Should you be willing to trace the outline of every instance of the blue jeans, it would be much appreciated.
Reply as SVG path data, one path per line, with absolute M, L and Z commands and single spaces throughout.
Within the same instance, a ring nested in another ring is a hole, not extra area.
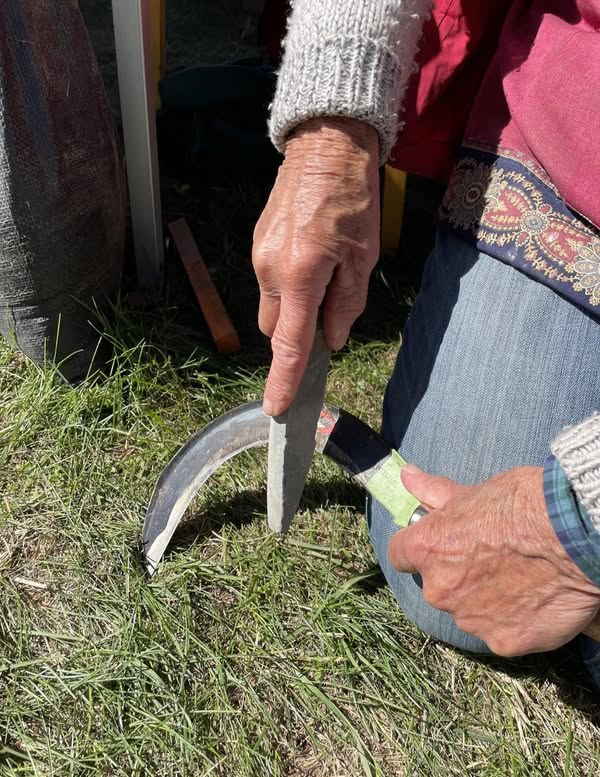
M 498 260 L 482 253 L 445 229 L 439 230 L 434 250 L 426 263 L 422 286 L 406 326 L 396 365 L 385 394 L 382 435 L 409 461 L 434 474 L 446 476 L 466 484 L 478 483 L 501 471 L 520 465 L 542 465 L 549 452 L 549 442 L 566 425 L 576 423 L 597 410 L 600 396 L 600 326 L 591 317 L 547 287 Z M 367 508 L 371 538 L 386 579 L 407 616 L 429 635 L 466 651 L 488 653 L 485 643 L 459 629 L 449 614 L 432 608 L 423 598 L 418 578 L 395 571 L 388 561 L 387 551 L 390 538 L 397 529 L 390 514 L 375 501 Z M 600 688 L 600 644 L 580 636 L 582 652 L 596 683 Z

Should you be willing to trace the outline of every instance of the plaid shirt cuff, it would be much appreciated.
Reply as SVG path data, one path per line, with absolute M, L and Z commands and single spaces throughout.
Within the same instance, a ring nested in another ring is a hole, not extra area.
M 587 511 L 577 498 L 570 481 L 555 457 L 551 454 L 546 460 L 543 473 L 545 501 L 549 517 L 556 534 L 569 556 L 584 574 L 596 585 L 600 587 L 600 533 L 594 529 Z

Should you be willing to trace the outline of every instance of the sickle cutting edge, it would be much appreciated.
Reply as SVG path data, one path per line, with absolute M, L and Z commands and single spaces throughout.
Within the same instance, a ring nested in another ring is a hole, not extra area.
M 270 418 L 264 414 L 260 400 L 236 408 L 216 419 L 181 447 L 158 479 L 145 518 L 142 540 L 144 562 L 150 576 L 154 573 L 167 547 L 189 504 L 212 473 L 229 459 L 246 450 L 269 444 Z M 400 476 L 400 469 L 405 463 L 401 456 L 366 424 L 354 416 L 333 405 L 323 403 L 315 435 L 315 450 L 336 462 L 383 505 L 394 517 L 398 526 L 406 526 L 426 512 L 403 485 Z

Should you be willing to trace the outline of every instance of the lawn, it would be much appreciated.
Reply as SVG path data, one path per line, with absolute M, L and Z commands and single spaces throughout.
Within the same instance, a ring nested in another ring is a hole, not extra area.
M 162 288 L 140 310 L 120 301 L 105 329 L 115 354 L 104 375 L 69 388 L 54 371 L 39 369 L 0 344 L 0 775 L 120 775 L 250 777 L 358 777 L 362 775 L 595 775 L 600 773 L 600 707 L 570 649 L 521 660 L 474 660 L 428 639 L 405 619 L 376 568 L 365 525 L 362 493 L 332 463 L 315 460 L 301 510 L 284 542 L 266 530 L 265 451 L 246 454 L 218 470 L 193 504 L 157 574 L 149 581 L 139 564 L 140 537 L 144 514 L 155 480 L 179 445 L 221 412 L 261 395 L 270 352 L 256 325 L 257 290 L 249 261 L 252 228 L 268 188 L 249 179 L 183 184 L 165 174 L 163 195 L 167 217 L 187 217 L 242 337 L 243 351 L 235 357 L 216 357 L 184 276 L 175 262 L 168 263 Z M 333 359 L 327 398 L 378 426 L 381 401 L 413 290 L 398 258 L 386 257 L 373 280 L 369 305 L 347 348 Z M 229 30 L 231 51 L 245 49 L 252 12 L 231 16 L 235 4 L 170 1 L 170 29 L 192 39 L 193 27 L 182 22 L 197 5 L 214 29 Z M 103 69 L 110 82 L 110 46 L 102 43 L 104 3 L 85 0 Z

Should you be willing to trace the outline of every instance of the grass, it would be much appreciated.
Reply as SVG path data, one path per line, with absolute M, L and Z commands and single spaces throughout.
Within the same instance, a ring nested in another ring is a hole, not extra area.
M 73 388 L 0 346 L 0 773 L 14 775 L 257 775 L 316 776 L 468 774 L 495 775 L 593 775 L 600 768 L 598 710 L 585 678 L 573 668 L 574 657 L 566 650 L 552 656 L 509 662 L 476 662 L 426 638 L 406 621 L 377 572 L 364 523 L 361 493 L 332 465 L 317 460 L 300 514 L 284 543 L 267 532 L 265 512 L 265 455 L 261 450 L 230 462 L 212 478 L 194 504 L 157 575 L 149 581 L 140 568 L 138 553 L 143 514 L 155 479 L 179 444 L 216 415 L 261 393 L 267 360 L 264 345 L 250 346 L 237 361 L 214 357 L 201 329 L 184 323 L 186 310 L 174 311 L 172 296 L 183 281 L 171 265 L 165 288 L 148 311 L 117 310 L 110 333 L 116 353 L 107 375 Z M 393 360 L 394 344 L 361 336 L 334 360 L 328 396 L 376 424 L 380 398 Z M 240 257 L 223 249 L 223 271 Z M 375 283 L 383 308 L 385 285 Z
M 598 775 L 600 715 L 596 698 L 570 650 L 517 661 L 477 661 L 429 640 L 404 618 L 378 572 L 364 522 L 362 494 L 338 469 L 320 459 L 314 464 L 302 508 L 283 543 L 266 531 L 264 450 L 245 454 L 219 470 L 194 502 L 155 578 L 146 579 L 139 563 L 139 545 L 144 512 L 157 476 L 181 443 L 219 413 L 261 394 L 270 353 L 256 326 L 257 289 L 248 259 L 252 227 L 267 190 L 241 180 L 210 187 L 164 179 L 163 197 L 168 218 L 184 215 L 192 226 L 244 342 L 243 354 L 231 360 L 215 356 L 184 277 L 175 263 L 168 263 L 164 286 L 143 310 L 118 305 L 105 333 L 115 352 L 105 376 L 69 388 L 53 370 L 40 370 L 0 344 L 0 775 L 112 776 L 339 777 L 420 775 Z M 374 278 L 369 307 L 346 350 L 333 360 L 327 396 L 377 426 L 383 389 L 392 367 L 398 332 L 412 293 L 396 262 L 388 257 Z M 170 0 L 169 6 L 191 15 L 190 2 Z

